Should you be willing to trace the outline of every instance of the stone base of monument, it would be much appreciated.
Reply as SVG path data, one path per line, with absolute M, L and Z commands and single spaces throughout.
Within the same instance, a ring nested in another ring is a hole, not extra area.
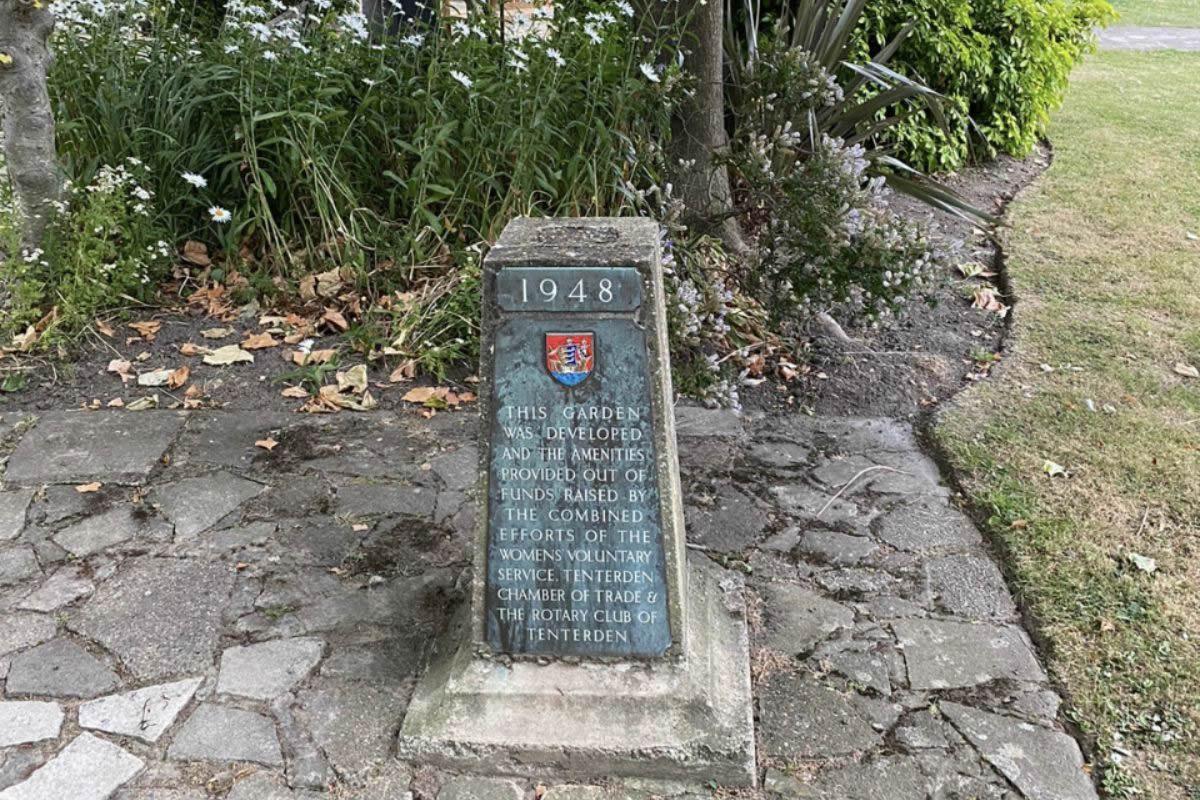
M 433 662 L 417 688 L 400 732 L 399 758 L 449 769 L 504 775 L 527 775 L 575 780 L 632 777 L 750 786 L 756 782 L 751 690 L 748 665 L 748 636 L 740 578 L 699 560 L 691 560 L 687 593 L 686 651 L 682 658 L 668 661 L 615 663 L 509 662 L 476 654 L 465 625 L 453 632 L 460 644 Z

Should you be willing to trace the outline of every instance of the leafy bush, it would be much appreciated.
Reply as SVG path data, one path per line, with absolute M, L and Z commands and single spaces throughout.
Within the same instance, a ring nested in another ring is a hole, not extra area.
M 918 168 L 930 171 L 954 170 L 971 159 L 999 151 L 1018 156 L 1027 154 L 1042 134 L 1050 112 L 1062 102 L 1072 67 L 1092 48 L 1095 28 L 1116 18 L 1107 0 L 871 0 L 866 6 L 858 43 L 863 52 L 882 45 L 907 27 L 912 31 L 891 62 L 895 68 L 944 95 L 947 125 L 941 125 L 927 113 L 918 114 L 886 134 L 902 158 Z
M 923 230 L 893 213 L 887 203 L 886 170 L 896 163 L 868 150 L 851 121 L 864 116 L 873 106 L 848 101 L 846 91 L 818 55 L 794 44 L 787 26 L 779 26 L 774 35 L 759 37 L 753 68 L 745 71 L 736 116 L 740 123 L 734 158 L 750 204 L 761 213 L 758 268 L 749 275 L 752 294 L 762 299 L 776 321 L 801 321 L 816 312 L 830 312 L 845 319 L 863 316 L 878 320 L 894 314 L 912 291 L 931 285 L 938 263 Z M 931 201 L 953 197 L 934 187 L 913 184 L 908 188 L 929 193 Z M 898 96 L 919 96 L 918 88 L 902 86 Z M 824 52 L 817 42 L 808 43 L 818 52 Z M 834 9 L 854 7 L 837 2 Z

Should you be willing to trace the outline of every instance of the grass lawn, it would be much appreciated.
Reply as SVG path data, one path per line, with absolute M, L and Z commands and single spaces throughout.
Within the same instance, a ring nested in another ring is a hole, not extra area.
M 1200 0 L 1112 0 L 1112 4 L 1121 15 L 1117 25 L 1127 25 L 1181 27 L 1200 27 Z
M 1069 714 L 1093 742 L 1109 795 L 1174 800 L 1200 799 L 1200 379 L 1179 374 L 1200 367 L 1200 113 L 1200 92 L 1185 90 L 1200 74 L 1200 53 L 1102 53 L 1076 70 L 1066 103 L 1050 125 L 1056 158 L 1048 172 L 1012 206 L 1006 253 L 1017 296 L 1015 346 L 993 379 L 974 388 L 941 417 L 935 435 L 964 478 L 965 488 L 985 515 L 1047 646 L 1053 671 L 1069 693 Z M 1046 461 L 1065 467 L 1069 476 L 1048 477 Z

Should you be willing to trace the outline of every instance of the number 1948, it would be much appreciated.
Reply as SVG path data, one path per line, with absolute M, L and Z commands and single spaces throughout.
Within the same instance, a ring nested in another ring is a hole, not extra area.
M 601 303 L 611 303 L 614 297 L 613 281 L 608 278 L 602 278 L 591 285 L 584 279 L 579 279 L 572 286 L 569 282 L 560 287 L 559 280 L 548 278 L 532 281 L 524 277 L 520 281 L 520 295 L 522 303 L 537 302 L 552 303 L 558 298 L 561 290 L 570 286 L 564 297 L 578 303 L 584 303 L 593 297 Z

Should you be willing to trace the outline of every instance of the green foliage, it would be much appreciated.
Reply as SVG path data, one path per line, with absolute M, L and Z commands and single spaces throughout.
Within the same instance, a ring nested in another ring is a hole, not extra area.
M 13 247 L 14 255 L 5 266 L 16 288 L 11 310 L 3 326 L 13 333 L 39 322 L 42 334 L 74 330 L 91 321 L 99 309 L 119 304 L 134 304 L 151 297 L 173 254 L 173 248 L 160 238 L 161 231 L 150 219 L 154 194 L 149 187 L 149 175 L 144 165 L 135 159 L 98 169 L 90 184 L 68 191 L 71 214 L 60 213 L 48 231 L 43 249 L 30 252 Z M 17 215 L 7 215 L 11 226 Z
M 179 25 L 177 6 L 165 0 L 126 0 L 109 5 L 101 16 L 90 3 L 60 0 L 55 67 L 51 77 L 62 155 L 72 178 L 85 184 L 105 165 L 140 159 L 159 183 L 149 218 L 172 243 L 195 237 L 223 254 L 224 264 L 256 285 L 294 286 L 296 279 L 332 265 L 356 269 L 359 286 L 376 298 L 392 292 L 421 291 L 426 280 L 457 289 L 436 294 L 446 313 L 419 309 L 430 328 L 397 319 L 396 327 L 436 372 L 474 346 L 473 329 L 478 282 L 464 279 L 478 253 L 516 215 L 619 215 L 637 212 L 639 198 L 658 189 L 664 159 L 659 148 L 681 89 L 678 67 L 652 68 L 643 64 L 672 32 L 633 18 L 627 2 L 583 2 L 551 19 L 510 20 L 505 34 L 486 8 L 467 21 L 370 41 L 362 15 L 324 0 L 306 4 L 309 16 L 268 24 L 278 5 L 229 2 L 222 24 Z M 520 37 L 533 28 L 546 35 Z
M 973 159 L 999 151 L 1019 156 L 1027 154 L 1044 131 L 1050 113 L 1063 99 L 1072 67 L 1093 47 L 1094 29 L 1116 17 L 1107 0 L 871 0 L 858 32 L 858 46 L 864 52 L 893 39 L 904 28 L 912 31 L 891 61 L 896 70 L 924 83 L 944 96 L 945 126 L 926 112 L 910 118 L 885 134 L 903 160 L 926 171 L 953 170 Z

